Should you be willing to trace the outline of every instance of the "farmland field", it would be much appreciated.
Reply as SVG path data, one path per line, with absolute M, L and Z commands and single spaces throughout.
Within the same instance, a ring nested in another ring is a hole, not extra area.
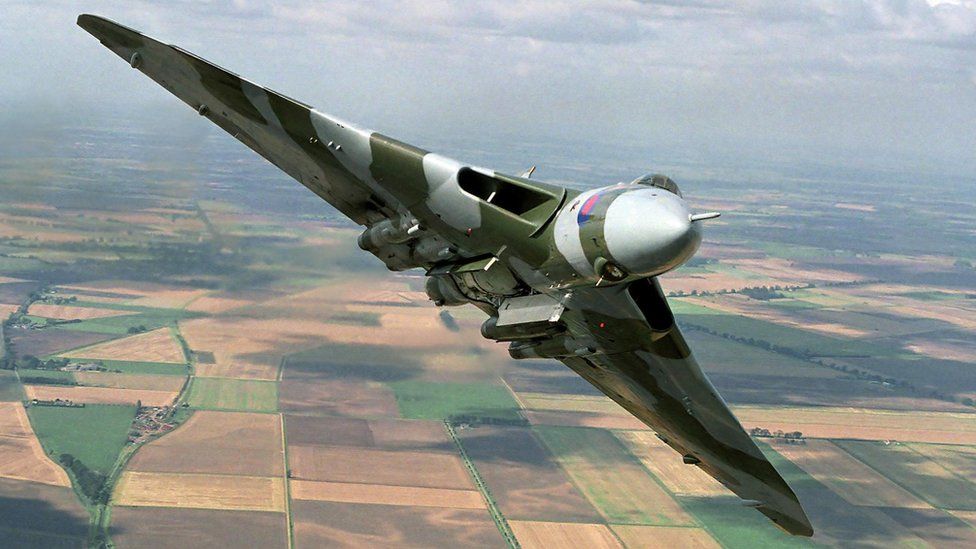
M 627 415 L 626 411 L 607 397 L 582 395 L 549 394 L 531 393 L 520 393 L 519 398 L 526 409 L 550 411 L 584 412 L 598 414 L 621 415 Z
M 451 489 L 473 489 L 473 484 L 458 457 L 439 453 L 428 453 L 382 450 L 366 448 L 289 445 L 289 467 L 294 478 L 300 479 L 339 482 L 354 482 Z
M 42 357 L 112 339 L 117 335 L 77 330 L 73 328 L 81 324 L 68 324 L 58 328 L 46 328 L 41 330 L 5 329 L 5 335 L 10 337 L 13 349 L 19 354 L 30 354 L 38 357 Z
M 156 390 L 123 389 L 110 387 L 94 387 L 43 385 L 25 385 L 24 388 L 28 399 L 51 400 L 60 399 L 78 403 L 116 405 L 135 405 L 140 402 L 147 406 L 163 406 L 172 404 L 177 395 L 177 390 L 162 391 Z
M 399 381 L 391 384 L 396 396 L 402 417 L 418 419 L 443 419 L 451 416 L 472 415 L 513 419 L 518 418 L 518 406 L 505 387 L 473 384 L 439 383 L 432 383 L 417 381 Z
M 692 525 L 694 521 L 655 481 L 611 434 L 600 430 L 576 428 L 541 427 L 536 430 L 546 444 L 593 505 L 612 523 L 660 525 Z
M 511 521 L 510 525 L 512 530 L 522 547 L 530 549 L 586 547 L 595 548 L 615 548 L 621 546 L 607 526 L 600 524 Z
M 758 426 L 772 430 L 799 431 L 810 437 L 823 438 L 845 438 L 871 440 L 889 440 L 957 444 L 976 444 L 976 414 L 928 412 L 915 412 L 845 408 L 765 407 L 736 406 L 732 408 L 746 429 Z
M 302 500 L 411 506 L 428 507 L 443 507 L 459 509 L 485 509 L 486 505 L 480 493 L 475 490 L 466 490 L 412 487 L 356 483 L 342 483 L 304 480 L 291 480 L 290 485 L 290 494 L 293 499 Z
M 196 411 L 183 425 L 173 432 L 142 447 L 130 461 L 128 469 L 135 471 L 170 473 L 200 473 L 255 476 L 282 476 L 285 471 L 281 432 L 281 418 L 275 414 L 203 411 Z
M 329 380 L 306 374 L 291 374 L 286 367 L 279 391 L 279 404 L 282 411 L 296 415 L 323 416 L 376 417 L 395 417 L 399 416 L 397 404 L 393 391 L 385 385 L 375 381 Z
M 304 501 L 299 500 L 292 503 L 296 547 L 305 548 L 336 546 L 406 546 L 421 547 L 444 546 L 505 547 L 503 539 L 486 511 L 482 510 L 415 507 Z
M 368 420 L 360 418 L 285 415 L 288 443 L 294 445 L 326 445 L 372 447 L 386 449 L 394 449 L 436 451 L 451 453 L 456 451 L 442 422 L 421 420 L 379 419 Z
M 57 319 L 80 319 L 84 320 L 91 319 L 132 314 L 131 311 L 92 307 L 83 307 L 59 305 L 54 305 L 42 303 L 35 303 L 28 309 L 28 313 L 34 316 Z
M 944 468 L 963 478 L 970 479 L 976 479 L 976 447 L 972 446 L 944 445 L 918 444 L 909 444 L 910 448 L 920 454 L 934 461 Z
M 882 476 L 829 441 L 809 441 L 802 445 L 779 444 L 775 446 L 777 451 L 802 468 L 809 474 L 852 504 L 866 506 L 928 508 L 927 504 L 909 492 Z
M 287 520 L 284 514 L 276 512 L 150 507 L 114 507 L 112 513 L 112 539 L 121 547 L 153 546 L 162 549 L 182 549 L 193 546 L 202 547 L 283 547 L 287 545 Z
M 600 520 L 598 512 L 574 485 L 572 479 L 558 464 L 551 453 L 529 429 L 480 427 L 460 430 L 459 437 L 466 452 L 483 478 L 491 488 L 491 496 L 507 518 L 523 520 L 593 522 Z
M 18 379 L 14 372 L 0 371 L 0 402 L 18 402 L 22 400 L 24 396 Z
M 131 471 L 123 474 L 113 495 L 113 503 L 118 506 L 165 507 L 262 511 L 285 511 L 285 493 L 284 482 L 282 478 L 226 475 L 181 474 L 139 472 Z
M 88 515 L 70 488 L 40 484 L 33 482 L 0 478 L 0 538 L 6 546 L 42 549 L 68 547 L 75 548 L 83 546 L 88 533 Z
M 182 376 L 169 375 L 137 374 L 132 374 L 108 372 L 75 372 L 72 378 L 80 384 L 88 386 L 106 387 L 137 390 L 174 392 L 174 394 L 180 390 L 184 382 Z
M 672 493 L 678 495 L 703 496 L 713 496 L 728 495 L 729 491 L 717 481 L 696 467 L 689 467 L 675 457 L 673 450 L 667 446 L 651 431 L 616 431 L 616 435 L 636 458 Z
M 197 377 L 190 386 L 189 401 L 191 406 L 203 409 L 271 412 L 277 410 L 278 385 L 272 382 L 251 380 Z
M 971 478 L 946 468 L 936 462 L 904 445 L 859 441 L 841 441 L 838 445 L 871 466 L 882 474 L 939 508 L 965 510 L 976 510 L 976 487 Z
M 70 454 L 84 463 L 91 469 L 103 472 L 109 472 L 125 442 L 128 431 L 136 411 L 134 406 L 114 405 L 87 405 L 83 408 L 47 406 L 32 406 L 27 410 L 32 425 L 46 451 L 57 456 L 64 453 Z
M 4 449 L 0 457 L 0 477 L 66 487 L 70 486 L 70 480 L 63 470 L 47 456 L 31 427 L 26 412 L 20 402 L 15 403 L 0 403 L 0 448 Z
M 143 374 L 149 374 L 179 376 L 181 377 L 187 375 L 187 367 L 183 364 L 151 362 L 127 361 L 119 361 L 99 359 L 99 361 L 106 369 L 110 373 Z M 86 362 L 84 360 L 71 362 Z
M 64 353 L 63 357 L 81 359 L 97 359 L 142 362 L 171 363 L 182 363 L 187 362 L 181 349 L 168 328 L 160 328 L 155 330 L 141 334 L 131 336 Z
M 617 525 L 611 525 L 611 529 L 626 547 L 638 549 L 669 549 L 675 547 L 680 547 L 692 549 L 717 549 L 721 546 L 704 530 L 696 528 L 651 526 Z

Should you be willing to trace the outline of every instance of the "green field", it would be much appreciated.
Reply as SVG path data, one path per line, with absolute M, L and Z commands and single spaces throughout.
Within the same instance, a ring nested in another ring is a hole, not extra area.
M 819 309 L 823 306 L 812 302 L 796 298 L 789 297 L 770 300 L 766 301 L 770 306 L 788 311 L 793 311 L 803 309 Z M 785 292 L 784 295 L 790 296 L 790 292 Z
M 91 469 L 107 474 L 111 469 L 120 451 L 126 443 L 127 435 L 136 411 L 135 406 L 107 405 L 95 405 L 89 404 L 82 408 L 33 406 L 27 409 L 33 428 L 46 451 L 57 461 L 59 455 L 63 453 L 71 454 Z
M 278 386 L 276 382 L 220 378 L 206 378 L 196 377 L 192 382 L 189 394 L 189 402 L 191 407 L 202 409 L 229 410 L 272 412 L 277 411 Z
M 800 547 L 813 547 L 819 546 L 805 539 L 792 536 L 771 525 L 769 519 L 753 509 L 743 506 L 738 498 L 712 498 L 681 497 L 677 498 L 684 509 L 705 525 L 707 531 L 726 549 L 754 549 Z
M 728 334 L 738 337 L 763 341 L 782 348 L 788 348 L 806 353 L 813 356 L 888 356 L 894 351 L 889 347 L 856 340 L 835 338 L 808 331 L 744 316 L 731 314 L 682 314 L 677 321 L 684 323 L 705 328 L 718 334 Z
M 976 483 L 944 468 L 934 461 L 916 452 L 907 446 L 898 444 L 887 445 L 877 442 L 855 441 L 838 441 L 837 444 L 856 457 L 896 483 L 919 496 L 935 507 L 962 510 L 976 510 Z
M 22 401 L 25 397 L 17 380 L 15 372 L 10 370 L 0 370 L 0 402 Z
M 924 301 L 938 301 L 958 299 L 961 297 L 960 295 L 941 291 L 917 291 L 913 292 L 906 292 L 898 294 L 897 295 Z
M 570 476 L 578 488 L 607 519 L 609 523 L 659 525 L 690 525 L 694 524 L 680 509 L 678 505 L 650 474 L 629 452 L 611 432 L 599 429 L 564 427 L 545 427 L 536 429 L 543 441 Z
M 40 384 L 58 384 L 58 382 L 67 382 L 71 385 L 76 381 L 72 372 L 56 370 L 42 370 L 20 369 L 19 374 L 20 379 L 25 383 Z
M 687 330 L 685 334 L 695 355 L 701 363 L 723 373 L 731 373 L 747 375 L 767 375 L 826 378 L 839 377 L 838 373 L 806 361 L 770 351 L 696 330 Z
M 411 380 L 395 382 L 389 384 L 394 391 L 401 416 L 410 419 L 445 419 L 452 416 L 463 415 L 509 419 L 519 419 L 518 406 L 506 388 L 496 385 L 456 383 L 435 383 Z

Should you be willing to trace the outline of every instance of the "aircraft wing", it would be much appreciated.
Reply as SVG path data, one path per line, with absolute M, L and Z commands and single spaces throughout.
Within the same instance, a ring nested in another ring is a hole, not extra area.
M 811 537 L 813 530 L 794 493 L 742 427 L 698 365 L 676 324 L 657 279 L 644 279 L 630 285 L 576 289 L 566 302 L 562 320 L 571 339 L 589 344 L 571 356 L 562 358 L 565 364 L 658 433 L 661 439 L 684 457 L 686 463 L 697 466 L 755 507 L 789 533 Z
M 337 208 L 359 224 L 368 224 L 382 218 L 388 218 L 405 205 L 376 184 L 370 170 L 374 160 L 370 142 L 380 140 L 398 150 L 409 152 L 412 148 L 358 128 L 314 110 L 311 106 L 249 81 L 176 46 L 164 44 L 139 32 L 104 18 L 88 14 L 79 16 L 78 24 L 116 54 L 211 121 Z

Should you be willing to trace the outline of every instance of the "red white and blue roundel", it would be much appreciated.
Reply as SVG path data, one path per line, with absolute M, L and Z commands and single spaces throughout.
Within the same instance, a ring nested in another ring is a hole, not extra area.
M 621 183 L 604 188 L 597 191 L 586 199 L 581 206 L 577 214 L 577 221 L 579 226 L 584 224 L 597 215 L 597 204 L 602 200 L 612 201 L 614 197 L 624 190 L 631 186 Z
M 582 225 L 588 221 L 592 217 L 597 203 L 600 199 L 602 193 L 595 193 L 583 203 L 578 212 L 577 219 L 578 225 Z

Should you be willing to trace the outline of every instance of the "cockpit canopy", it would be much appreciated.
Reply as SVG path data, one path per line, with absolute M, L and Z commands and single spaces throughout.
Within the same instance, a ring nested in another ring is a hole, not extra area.
M 668 177 L 660 174 L 647 174 L 636 179 L 631 183 L 657 187 L 682 197 L 680 190 L 676 183 Z

